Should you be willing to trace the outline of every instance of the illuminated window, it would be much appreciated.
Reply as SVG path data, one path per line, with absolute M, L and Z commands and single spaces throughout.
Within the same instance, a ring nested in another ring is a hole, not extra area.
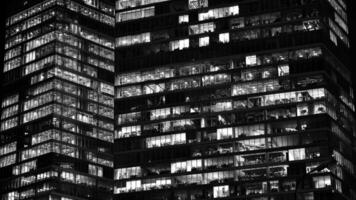
M 91 6 L 96 7 L 100 6 L 99 5 L 99 0 L 83 0 L 84 3 Z
M 330 30 L 329 33 L 330 31 L 330 39 L 337 47 L 338 45 L 338 41 L 337 36 L 333 33 L 334 32 Z
M 15 164 L 16 160 L 16 154 L 10 154 L 12 155 L 5 156 L 0 158 L 0 168 L 10 165 Z
M 127 137 L 140 136 L 141 132 L 141 126 L 129 126 L 127 127 L 122 127 L 118 129 L 119 131 L 115 133 L 115 138 L 123 138 Z
M 179 133 L 181 134 L 176 134 L 170 135 L 160 136 L 148 138 L 146 140 L 146 144 L 147 148 L 156 148 L 161 147 L 174 145 L 185 144 L 186 142 L 186 134 L 184 133 Z
M 339 37 L 341 41 L 343 41 L 348 48 L 350 45 L 348 36 L 346 35 L 333 20 L 329 18 L 329 25 L 331 29 L 337 37 Z
M 157 3 L 168 1 L 171 1 L 169 0 L 117 0 L 116 3 L 116 9 L 119 10 L 128 8 L 132 8 L 140 6 L 152 4 Z
M 152 84 L 144 85 L 143 88 L 143 94 L 151 94 L 163 92 L 165 89 L 165 84 L 163 83 L 159 83 L 161 84 Z
M 20 66 L 21 64 L 21 57 L 17 57 L 17 58 L 7 61 L 4 64 L 4 70 L 2 71 L 6 72 L 16 68 Z M 27 55 L 26 54 L 26 59 L 28 59 Z
M 189 23 L 189 15 L 180 15 L 178 21 L 179 24 L 188 23 Z
M 201 34 L 203 33 L 214 32 L 216 27 L 215 23 L 213 22 L 208 22 L 210 23 L 206 23 L 195 25 L 193 25 L 189 26 L 189 35 Z
M 220 128 L 222 129 L 217 129 L 217 140 L 221 140 L 234 138 L 233 137 L 233 129 L 231 128 Z
M 203 37 L 199 38 L 199 47 L 208 46 L 209 44 L 209 42 L 210 40 L 208 36 L 207 37 Z
M 228 33 L 223 33 L 219 34 L 219 42 L 224 43 L 229 43 L 230 41 L 230 34 Z
M 37 161 L 35 160 L 33 161 L 27 162 L 13 167 L 13 175 L 17 175 L 26 173 L 31 171 L 32 170 L 36 169 L 37 165 Z
M 26 123 L 40 118 L 48 115 L 52 113 L 53 113 L 53 105 L 49 105 L 49 106 L 42 107 L 32 111 L 24 114 L 23 117 L 23 123 Z
M 89 167 L 88 172 L 90 174 L 96 176 L 103 177 L 103 169 L 102 167 L 90 164 L 89 163 L 88 169 Z
M 147 43 L 151 41 L 151 35 L 148 31 L 148 33 L 142 33 L 137 35 L 133 35 L 120 37 L 116 39 L 116 46 L 118 47 L 129 46 L 137 44 Z
M 3 98 L 1 106 L 3 108 L 7 106 L 11 105 L 18 102 L 19 100 L 19 95 L 17 94 L 15 95 L 13 95 L 5 98 L 4 96 L 4 100 Z
M 172 41 L 169 43 L 170 49 L 170 51 L 178 50 L 182 50 L 186 48 L 189 48 L 189 39 L 181 39 L 183 40 Z
M 188 0 L 188 5 L 189 9 L 196 9 L 206 7 L 208 7 L 208 0 Z
M 219 198 L 228 197 L 230 193 L 229 188 L 229 186 L 227 185 L 223 186 L 215 186 L 213 189 L 213 197 L 215 198 Z
M 114 87 L 110 85 L 103 83 L 101 83 L 100 86 L 100 92 L 106 93 L 112 95 L 114 95 Z
M 282 65 L 278 66 L 278 76 L 285 76 L 289 75 L 290 71 L 289 70 L 289 65 Z
M 331 185 L 331 177 L 329 176 L 322 176 L 318 177 L 313 177 L 314 188 L 318 189 L 319 188 L 323 188 L 330 187 Z
M 19 193 L 17 192 L 12 192 L 2 195 L 2 199 L 7 200 L 16 200 L 20 199 Z
M 11 153 L 15 151 L 16 151 L 17 147 L 17 142 L 13 142 L 2 146 L 0 146 L 0 156 L 7 155 L 5 154 Z
M 227 7 L 211 9 L 206 12 L 200 13 L 199 12 L 198 19 L 200 21 L 211 19 L 215 19 L 220 18 L 237 15 L 239 14 L 239 6 L 233 6 L 231 7 Z
M 18 117 L 15 117 L 10 119 L 4 120 L 1 122 L 1 128 L 0 130 L 2 131 L 16 127 L 18 124 Z
M 8 118 L 17 114 L 18 112 L 18 105 L 13 105 L 15 106 L 8 107 L 4 109 L 3 110 L 1 114 L 1 120 L 6 119 L 4 118 Z
M 335 22 L 347 33 L 349 33 L 348 25 L 346 23 L 336 12 L 335 15 Z
M 61 178 L 66 181 L 73 182 L 74 184 L 75 180 L 75 176 L 74 173 L 67 172 L 63 171 L 61 174 Z
M 202 168 L 202 160 L 187 160 L 189 161 L 178 162 L 172 163 L 171 166 L 171 173 L 179 173 L 190 172 L 203 169 Z
M 306 157 L 305 148 L 300 148 L 302 149 L 296 149 L 288 150 L 289 160 L 290 161 L 300 160 L 304 160 Z
M 153 6 L 151 7 L 150 7 L 139 9 L 127 11 L 122 12 L 118 12 L 116 15 L 117 22 L 127 21 L 144 18 L 150 17 L 155 15 L 155 7 Z
M 257 56 L 255 55 L 251 55 L 253 56 L 246 56 L 246 66 L 252 66 L 257 65 Z
M 125 168 L 115 169 L 114 175 L 114 179 L 117 180 L 132 178 L 135 178 L 140 177 L 142 172 L 141 167 L 131 167 L 129 168 Z

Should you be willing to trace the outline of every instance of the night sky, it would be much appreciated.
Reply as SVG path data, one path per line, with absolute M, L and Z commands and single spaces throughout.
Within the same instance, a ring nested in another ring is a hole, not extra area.
M 356 0 L 348 0 L 349 2 L 349 7 L 348 12 L 349 16 L 350 36 L 351 43 L 350 58 L 355 57 L 356 57 Z M 4 0 L 1 6 L 0 7 L 1 20 L 0 31 L 1 29 L 0 36 L 1 40 L 0 41 L 0 55 L 1 69 L 3 65 L 3 54 L 4 54 L 3 50 L 4 46 L 4 36 L 5 20 L 7 13 L 11 10 L 12 4 L 19 0 Z M 355 60 L 353 65 L 349 66 L 354 75 L 355 78 L 356 76 L 356 62 Z M 356 79 L 352 79 L 355 80 L 354 84 L 354 88 L 356 88 L 356 84 Z M 1 79 L 1 74 L 0 76 L 0 81 Z M 1 90 L 0 93 L 1 95 Z

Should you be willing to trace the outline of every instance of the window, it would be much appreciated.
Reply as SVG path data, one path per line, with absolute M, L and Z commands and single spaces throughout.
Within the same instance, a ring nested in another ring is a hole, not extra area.
M 330 31 L 330 39 L 337 47 L 338 45 L 338 41 L 337 37 L 334 33 L 334 32 L 330 30 L 329 33 Z
M 3 131 L 16 127 L 18 124 L 18 117 L 15 117 L 10 119 L 4 120 L 1 122 L 1 128 L 0 130 Z
M 33 108 L 43 105 L 50 102 L 54 100 L 53 96 L 57 93 L 51 92 L 44 94 L 36 97 L 30 100 L 25 101 L 24 104 L 24 111 L 26 111 Z
M 221 129 L 217 129 L 217 140 L 219 140 L 230 139 L 234 137 L 233 133 L 233 129 L 231 128 L 219 128 Z
M 178 23 L 181 24 L 185 23 L 189 23 L 189 15 L 180 15 L 178 19 Z
M 202 160 L 187 160 L 189 161 L 178 162 L 172 163 L 171 166 L 171 173 L 179 173 L 190 172 L 200 170 L 202 169 Z
M 210 19 L 214 19 L 226 17 L 236 15 L 240 14 L 239 13 L 239 6 L 233 6 L 231 7 L 225 7 L 221 8 L 211 9 L 206 12 L 200 13 L 198 15 L 198 20 L 201 21 L 207 20 Z
M 189 39 L 181 39 L 183 40 L 172 41 L 169 43 L 170 49 L 170 51 L 181 50 L 186 49 L 184 48 L 189 48 Z
M 289 161 L 302 160 L 306 158 L 306 155 L 305 148 L 300 148 L 302 149 L 298 149 L 288 150 L 289 160 Z
M 42 132 L 32 135 L 31 140 L 31 144 L 34 145 L 50 140 L 56 140 L 60 141 L 60 132 L 57 130 L 47 130 L 43 132 Z
M 42 107 L 32 111 L 24 114 L 23 117 L 23 123 L 26 123 L 40 118 L 50 114 L 53 113 L 53 105 L 49 105 L 49 106 Z
M 92 81 L 88 78 L 75 74 L 71 72 L 67 71 L 57 68 L 55 68 L 54 71 L 55 76 L 62 78 L 71 82 L 73 82 L 87 87 L 91 87 L 92 85 Z
M 349 33 L 348 25 L 346 23 L 336 12 L 335 15 L 335 22 L 347 33 Z
M 231 80 L 231 76 L 227 74 L 214 74 L 216 75 L 211 75 L 203 76 L 202 79 L 202 85 L 205 86 L 221 84 L 230 82 Z
M 141 176 L 142 175 L 142 171 L 141 167 L 131 167 L 129 168 L 123 168 L 115 169 L 114 175 L 114 179 L 117 180 L 119 180 L 131 178 L 136 178 Z
M 214 186 L 213 191 L 213 197 L 215 198 L 219 198 L 228 197 L 230 193 L 229 188 L 229 186 L 227 185 L 223 185 L 225 186 Z
M 132 20 L 144 18 L 150 17 L 155 15 L 155 8 L 156 7 L 152 6 L 150 7 L 149 7 L 133 10 L 121 12 L 119 12 L 116 14 L 116 18 L 117 22 L 129 21 Z
M 280 83 L 280 81 L 276 80 L 270 80 L 272 81 L 267 81 L 252 83 L 245 83 L 233 86 L 232 93 L 233 97 L 234 96 L 249 94 L 254 94 L 259 93 L 272 91 L 276 91 L 282 88 L 283 87 L 288 87 L 288 85 L 280 85 L 283 84 L 288 84 L 286 83 Z
M 118 129 L 120 131 L 116 131 L 115 134 L 115 138 L 123 138 L 127 137 L 140 136 L 141 132 L 141 126 L 130 126 L 126 127 L 122 127 Z
M 14 164 L 16 161 L 16 154 L 10 154 L 12 155 L 5 156 L 0 158 L 0 168 L 8 166 Z
M 22 50 L 21 46 L 17 46 L 19 47 L 16 47 L 7 51 L 5 54 L 4 59 L 5 61 L 13 58 L 20 55 L 21 54 L 21 50 Z
M 17 93 L 16 95 L 12 95 L 7 97 L 4 97 L 4 99 L 2 101 L 1 107 L 3 108 L 18 102 L 19 100 L 19 96 Z
M 99 5 L 99 1 L 97 0 L 83 0 L 85 4 L 95 7 L 98 7 Z
M 2 146 L 0 146 L 0 156 L 7 155 L 5 154 L 11 153 L 15 151 L 16 151 L 17 147 L 17 142 L 13 142 Z
M 13 105 L 15 106 L 8 107 L 4 109 L 3 110 L 1 114 L 1 120 L 6 119 L 4 118 L 8 118 L 17 114 L 18 112 L 18 105 Z
M 19 197 L 19 193 L 17 192 L 12 192 L 2 195 L 2 199 L 7 200 L 17 200 L 21 197 Z
M 289 70 L 289 66 L 288 64 L 286 65 L 282 65 L 278 66 L 278 76 L 285 76 L 289 75 L 290 71 Z
M 37 61 L 25 66 L 24 71 L 23 69 L 23 74 L 26 75 L 34 72 L 45 68 L 52 64 L 54 64 L 55 57 L 53 56 L 49 56 Z
M 42 36 L 40 36 L 40 37 L 30 41 L 25 44 L 25 51 L 29 51 L 33 49 L 48 43 L 54 40 L 55 38 L 55 32 L 50 32 L 52 33 L 48 33 Z
M 164 109 L 160 109 L 152 110 L 150 116 L 150 120 L 164 119 L 171 115 L 171 108 L 162 108 Z
M 224 43 L 229 43 L 230 41 L 230 34 L 228 33 L 223 33 L 219 34 L 219 42 Z
M 104 93 L 106 93 L 110 95 L 113 95 L 114 97 L 114 87 L 110 85 L 103 83 L 101 83 L 100 86 L 100 91 Z
M 116 10 L 120 10 L 128 8 L 132 8 L 140 6 L 152 4 L 157 3 L 168 1 L 171 1 L 169 0 L 117 0 L 116 3 Z
M 191 9 L 196 9 L 206 7 L 208 7 L 208 0 L 188 0 L 188 8 Z
M 118 122 L 119 125 L 124 124 L 138 122 L 141 118 L 141 112 L 133 112 L 131 113 L 119 114 L 117 118 Z
M 342 15 L 342 17 L 346 22 L 347 20 L 347 15 L 345 11 L 346 9 L 346 4 L 343 2 L 339 0 L 338 1 L 338 2 L 335 0 L 328 0 L 330 4 L 341 17 Z M 339 4 L 340 2 L 340 6 Z
M 199 78 L 183 78 L 185 79 L 180 79 L 171 81 L 169 84 L 169 89 L 170 91 L 186 89 L 192 88 L 196 88 L 201 86 L 201 79 Z
M 246 61 L 245 59 L 246 65 L 247 66 L 252 66 L 257 65 L 257 56 L 256 55 L 252 55 L 250 56 L 246 56 Z
M 174 145 L 185 144 L 186 142 L 186 134 L 184 133 L 179 133 L 181 134 L 177 134 L 161 136 L 146 138 L 146 147 L 149 148 L 156 148 L 161 147 Z
M 161 84 L 152 84 L 144 85 L 143 88 L 143 94 L 151 94 L 163 92 L 165 89 L 165 84 L 163 83 L 159 83 Z
M 75 180 L 75 176 L 74 173 L 68 172 L 63 171 L 61 174 L 60 178 L 61 176 L 61 180 L 62 179 L 66 181 L 73 182 L 74 184 Z
M 4 67 L 3 72 L 6 72 L 16 68 L 20 66 L 21 64 L 21 57 L 16 57 L 18 58 L 15 58 L 11 60 L 7 61 L 4 63 Z M 27 57 L 26 58 L 27 60 Z
M 103 177 L 103 169 L 102 167 L 90 164 L 88 166 L 89 170 L 88 168 L 88 173 L 95 176 Z
M 147 32 L 148 33 L 143 33 L 135 35 L 132 35 L 120 37 L 116 39 L 116 46 L 119 47 L 129 46 L 137 44 L 147 43 L 151 41 L 151 33 Z
M 199 38 L 199 47 L 202 47 L 210 45 L 209 44 L 209 37 L 207 36 L 208 37 L 203 37 Z
M 329 176 L 321 176 L 319 177 L 313 177 L 314 188 L 317 188 L 315 189 L 330 187 L 331 185 L 331 177 Z
M 192 35 L 205 33 L 214 32 L 216 27 L 215 23 L 213 22 L 208 22 L 210 23 L 206 23 L 195 25 L 193 25 L 189 26 L 189 35 Z
M 88 40 L 93 42 L 111 49 L 114 49 L 115 46 L 113 41 L 111 40 L 113 39 L 106 38 L 103 36 L 81 27 L 80 28 L 79 33 L 81 37 L 82 37 Z
M 32 171 L 30 170 L 35 170 L 37 166 L 37 162 L 36 160 L 32 160 L 34 161 L 26 162 L 24 163 L 13 167 L 13 175 L 18 175 L 26 173 Z
M 333 20 L 329 18 L 329 25 L 331 29 L 334 33 L 335 35 L 339 37 L 342 42 L 344 42 L 347 47 L 351 46 L 350 45 L 348 36 L 345 34 Z

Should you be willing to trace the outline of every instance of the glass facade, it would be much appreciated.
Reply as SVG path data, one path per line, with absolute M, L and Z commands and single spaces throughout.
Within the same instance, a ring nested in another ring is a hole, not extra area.
M 346 14 L 347 6 L 343 0 L 318 1 L 286 0 L 237 1 L 227 0 L 218 1 L 208 0 L 161 1 L 152 4 L 144 1 L 135 1 L 131 4 L 118 0 L 116 5 L 116 47 L 115 100 L 114 199 L 125 200 L 191 200 L 224 199 L 275 200 L 306 199 L 356 199 L 355 186 L 355 169 L 353 144 L 356 134 L 354 115 L 355 111 L 350 72 L 339 54 L 349 48 L 347 19 Z M 333 163 L 326 165 L 330 159 Z
M 37 3 L 29 1 L 20 9 L 24 10 L 11 16 L 7 19 L 4 65 L 2 69 L 4 79 L 1 81 L 3 96 L 1 104 L 0 183 L 0 189 L 1 199 L 8 200 L 30 199 L 73 200 L 86 199 L 105 200 L 112 199 L 113 187 L 113 168 L 114 118 L 114 36 L 115 6 L 113 2 L 101 0 L 48 0 Z
M 347 53 L 350 46 L 347 14 L 350 10 L 345 0 L 268 0 L 248 1 L 226 0 L 25 0 L 8 18 L 5 29 L 4 64 L 2 68 L 0 115 L 0 200 L 25 200 L 29 199 L 50 200 L 215 200 L 316 200 L 327 199 L 356 200 L 355 149 L 356 134 L 354 97 Z

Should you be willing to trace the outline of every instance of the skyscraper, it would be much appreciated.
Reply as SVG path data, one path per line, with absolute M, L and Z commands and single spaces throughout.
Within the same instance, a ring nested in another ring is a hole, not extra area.
M 71 200 L 88 199 L 103 200 L 112 199 L 113 157 L 112 153 L 114 138 L 114 22 L 114 5 L 111 1 L 99 0 L 33 0 L 22 1 L 20 6 L 14 6 L 13 15 L 8 18 L 6 26 L 5 63 L 2 69 L 3 75 L 1 82 L 2 90 L 0 144 L 0 192 L 2 200 L 32 199 Z
M 116 0 L 116 76 L 114 168 L 114 200 L 189 200 L 224 199 L 275 200 L 306 199 L 356 199 L 355 170 L 355 108 L 347 53 L 349 49 L 347 7 L 345 0 L 143 0 Z
M 356 200 L 356 143 L 355 110 L 349 58 L 349 32 L 347 14 L 350 10 L 344 0 L 116 0 L 116 6 L 113 0 L 16 0 L 6 24 L 5 53 L 1 84 L 2 90 L 0 128 L 0 200 L 23 200 L 27 199 L 54 200 L 205 200 L 209 199 L 288 200 L 314 200 L 335 199 Z

